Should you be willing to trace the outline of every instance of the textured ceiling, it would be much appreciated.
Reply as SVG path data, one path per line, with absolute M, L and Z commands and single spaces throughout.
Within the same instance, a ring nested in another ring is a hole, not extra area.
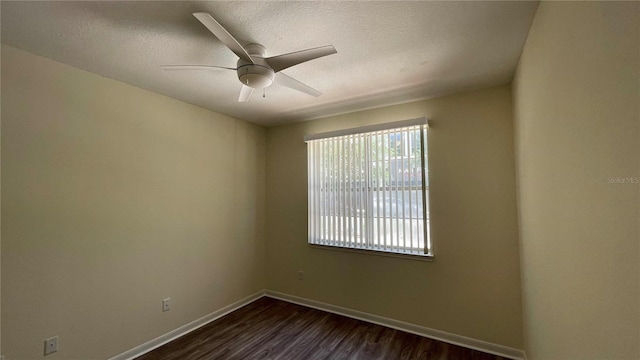
M 1 1 L 1 34 L 3 43 L 79 68 L 229 115 L 267 126 L 437 96 L 450 93 L 507 83 L 511 80 L 538 2 L 417 2 L 413 1 L 373 2 L 209 2 L 121 1 L 99 2 L 12 2 Z M 234 71 L 222 70 L 198 71 L 165 71 L 158 67 L 164 64 L 201 64 L 235 67 L 237 57 L 192 16 L 192 12 L 208 12 L 244 45 L 251 42 L 263 44 L 271 56 L 324 45 L 334 45 L 339 53 L 288 68 L 283 72 L 324 93 L 317 98 L 276 85 L 266 88 L 266 98 L 257 90 L 248 103 L 237 103 L 240 86 Z

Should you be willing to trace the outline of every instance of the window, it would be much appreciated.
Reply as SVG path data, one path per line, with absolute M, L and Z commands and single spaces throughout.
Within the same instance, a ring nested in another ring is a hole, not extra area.
M 423 118 L 386 124 L 305 136 L 308 158 L 308 243 L 316 245 L 404 254 L 432 256 L 429 226 L 427 152 L 427 120 Z

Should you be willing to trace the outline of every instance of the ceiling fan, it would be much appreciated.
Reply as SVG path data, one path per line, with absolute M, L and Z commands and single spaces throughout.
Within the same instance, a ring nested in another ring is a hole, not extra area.
M 250 44 L 243 46 L 219 23 L 210 15 L 210 14 L 201 12 L 192 14 L 226 46 L 239 57 L 236 68 L 205 65 L 165 65 L 160 67 L 166 70 L 201 70 L 220 69 L 235 70 L 242 85 L 238 101 L 247 102 L 255 89 L 263 89 L 275 83 L 316 97 L 322 94 L 318 91 L 281 72 L 283 70 L 298 64 L 321 57 L 337 53 L 333 46 L 323 46 L 270 57 L 266 57 L 266 48 L 259 44 Z

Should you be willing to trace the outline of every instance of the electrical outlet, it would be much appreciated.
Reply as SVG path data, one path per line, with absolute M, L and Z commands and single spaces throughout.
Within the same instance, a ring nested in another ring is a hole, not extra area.
M 162 311 L 165 312 L 170 310 L 171 308 L 171 299 L 169 298 L 167 298 L 162 301 Z
M 44 348 L 44 355 L 48 355 L 54 353 L 58 351 L 58 336 L 56 336 L 51 338 L 44 340 L 45 347 Z
M 298 280 L 303 280 L 305 279 L 305 275 L 303 271 L 298 271 Z

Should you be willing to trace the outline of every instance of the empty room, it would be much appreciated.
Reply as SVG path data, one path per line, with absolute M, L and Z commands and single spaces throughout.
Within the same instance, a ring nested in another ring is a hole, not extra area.
M 640 2 L 456 1 L 4 1 L 0 1 L 0 151 L 0 360 L 345 359 L 640 360 Z

